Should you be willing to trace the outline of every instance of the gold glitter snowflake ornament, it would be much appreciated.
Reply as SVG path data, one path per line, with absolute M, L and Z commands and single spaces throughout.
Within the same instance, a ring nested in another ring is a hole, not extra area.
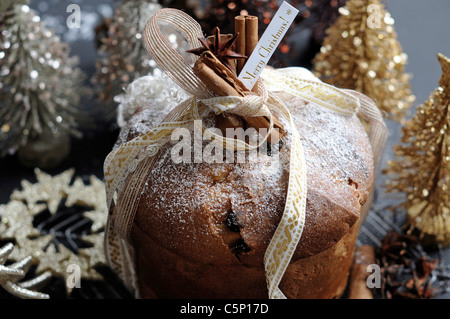
M 80 279 L 97 280 L 102 280 L 102 275 L 96 271 L 94 267 L 106 264 L 105 260 L 103 244 L 104 229 L 106 224 L 107 213 L 104 183 L 95 176 L 89 176 L 89 184 L 85 184 L 79 176 L 71 183 L 75 173 L 74 169 L 69 169 L 56 176 L 52 176 L 35 168 L 37 183 L 32 183 L 26 180 L 21 181 L 21 190 L 14 190 L 11 196 L 11 201 L 5 205 L 0 205 L 0 240 L 14 243 L 15 247 L 14 251 L 8 251 L 8 260 L 15 262 L 28 258 L 36 264 L 36 275 L 48 274 L 68 280 L 72 272 L 68 271 L 73 265 L 79 269 Z M 67 285 L 67 293 L 69 296 L 73 289 L 71 285 Z M 87 234 L 85 227 L 89 227 Z
M 62 199 L 67 196 L 69 185 L 74 173 L 74 169 L 70 169 L 56 176 L 52 176 L 45 173 L 39 169 L 35 169 L 35 174 L 37 179 L 37 183 L 33 184 L 26 180 L 21 181 L 22 190 L 15 190 L 11 196 L 11 199 L 25 202 L 30 209 L 34 209 L 39 203 L 46 202 L 47 207 L 51 214 L 55 214 Z
M 89 219 L 93 222 L 91 229 L 94 233 L 104 228 L 106 224 L 107 217 L 106 196 L 104 183 L 99 179 L 92 175 L 89 180 L 90 185 L 85 185 L 81 178 L 76 178 L 72 186 L 66 189 L 67 195 L 66 206 L 71 208 L 74 204 L 92 207 L 92 210 L 83 213 L 83 216 Z

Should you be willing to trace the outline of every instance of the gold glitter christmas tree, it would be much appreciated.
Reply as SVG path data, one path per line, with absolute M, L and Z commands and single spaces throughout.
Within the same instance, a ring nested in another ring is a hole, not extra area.
M 418 107 L 416 113 L 403 129 L 403 135 L 401 141 L 403 145 L 396 146 L 395 151 L 397 159 L 389 162 L 385 173 L 391 175 L 387 188 L 387 192 L 402 192 L 406 194 L 406 201 L 400 205 L 408 210 L 408 224 L 413 228 L 415 227 L 421 231 L 423 237 L 427 235 L 434 241 L 449 245 L 450 241 L 450 135 L 449 131 L 450 123 L 450 59 L 439 53 L 438 59 L 442 67 L 442 76 L 439 82 L 439 87 L 432 93 L 425 103 Z
M 327 35 L 319 52 L 313 60 L 314 73 L 325 82 L 341 88 L 356 90 L 374 99 L 380 109 L 386 113 L 387 118 L 399 121 L 404 119 L 408 110 L 415 99 L 411 92 L 409 82 L 410 76 L 403 71 L 407 60 L 407 55 L 403 53 L 394 28 L 394 21 L 379 0 L 349 0 L 344 7 L 338 9 L 341 15 L 327 31 Z

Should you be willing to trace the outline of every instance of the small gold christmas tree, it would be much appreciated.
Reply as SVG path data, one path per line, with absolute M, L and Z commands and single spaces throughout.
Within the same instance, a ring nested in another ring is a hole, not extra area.
M 325 82 L 341 88 L 352 89 L 360 92 L 374 99 L 381 110 L 387 113 L 387 117 L 399 121 L 405 118 L 406 113 L 415 99 L 411 92 L 409 82 L 410 76 L 404 72 L 404 67 L 407 62 L 407 55 L 403 53 L 394 28 L 394 21 L 379 0 L 349 0 L 344 7 L 339 8 L 340 16 L 328 30 L 320 51 L 313 60 L 313 72 Z
M 442 67 L 442 76 L 439 82 L 439 87 L 433 92 L 425 103 L 419 106 L 415 114 L 403 129 L 403 135 L 401 141 L 405 145 L 399 145 L 395 147 L 396 160 L 388 162 L 388 166 L 385 172 L 391 175 L 387 187 L 387 192 L 403 192 L 407 195 L 405 203 L 400 204 L 408 210 L 408 223 L 411 227 L 419 229 L 424 237 L 428 235 L 435 241 L 446 245 L 450 245 L 450 135 L 449 131 L 450 123 L 450 59 L 438 53 L 438 59 Z

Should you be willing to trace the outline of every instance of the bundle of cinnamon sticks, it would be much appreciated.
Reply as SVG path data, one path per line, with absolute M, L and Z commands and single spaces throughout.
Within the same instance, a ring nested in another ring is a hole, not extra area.
M 251 55 L 259 40 L 258 29 L 258 17 L 254 16 L 236 16 L 235 19 L 235 33 L 240 35 L 237 39 L 236 46 L 236 52 L 240 54 L 244 55 L 248 57 Z M 237 66 L 237 74 L 239 74 L 245 64 L 245 60 L 239 60 Z
M 242 97 L 252 92 L 238 79 L 238 75 L 247 60 L 241 59 L 232 62 L 232 69 L 230 69 L 221 62 L 212 52 L 208 50 L 202 53 L 194 66 L 194 72 L 217 96 L 238 96 Z M 238 54 L 249 57 L 258 43 L 259 38 L 258 31 L 258 17 L 254 16 L 239 16 L 235 18 L 235 33 L 238 34 L 235 45 L 235 50 Z M 270 123 L 269 119 L 265 117 L 241 117 L 234 114 L 224 113 L 218 117 L 218 126 L 223 132 L 228 128 L 236 128 L 248 126 L 258 129 L 269 129 Z M 284 133 L 283 127 L 279 121 L 274 118 L 274 128 L 269 132 L 268 141 L 272 144 L 276 144 Z M 232 35 L 221 35 L 221 39 L 227 39 Z M 214 40 L 214 36 L 210 36 L 208 39 Z

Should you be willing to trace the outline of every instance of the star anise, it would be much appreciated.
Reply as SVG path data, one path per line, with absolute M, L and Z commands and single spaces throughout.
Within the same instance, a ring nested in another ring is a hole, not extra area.
M 230 61 L 236 59 L 244 59 L 248 57 L 231 50 L 232 45 L 234 44 L 236 40 L 239 35 L 238 33 L 233 36 L 222 43 L 221 38 L 220 29 L 216 26 L 214 41 L 207 38 L 199 38 L 199 40 L 202 44 L 202 47 L 186 51 L 199 56 L 206 51 L 210 51 L 227 67 L 232 71 L 235 72 Z

